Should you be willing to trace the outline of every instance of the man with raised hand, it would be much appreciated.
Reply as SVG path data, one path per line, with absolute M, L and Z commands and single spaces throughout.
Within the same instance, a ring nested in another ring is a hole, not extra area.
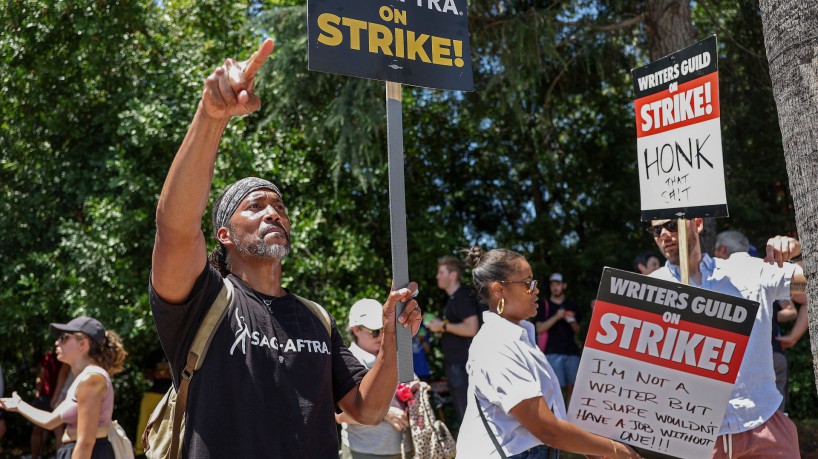
M 771 343 L 771 319 L 774 301 L 789 298 L 804 291 L 806 283 L 802 268 L 788 261 L 800 254 L 800 244 L 793 238 L 777 236 L 768 240 L 765 260 L 745 256 L 715 259 L 702 252 L 698 236 L 703 228 L 702 218 L 686 219 L 689 277 L 691 285 L 759 302 L 760 306 L 720 429 L 718 439 L 712 452 L 712 458 L 769 457 L 799 457 L 798 441 L 796 426 L 778 409 L 783 397 L 776 388 Z M 663 267 L 652 273 L 651 277 L 678 282 L 680 278 L 678 226 L 677 220 L 653 220 L 648 230 L 668 262 Z
M 208 201 L 219 142 L 230 119 L 256 111 L 262 103 L 253 91 L 256 74 L 273 50 L 273 41 L 267 38 L 246 62 L 228 59 L 207 78 L 196 114 L 168 172 L 158 203 L 150 289 L 151 305 L 160 340 L 171 364 L 174 384 L 178 386 L 191 343 L 200 323 L 228 278 L 235 288 L 226 316 L 217 328 L 203 365 L 190 382 L 182 451 L 184 457 L 336 458 L 339 452 L 334 414 L 337 405 L 358 423 L 375 425 L 385 418 L 397 385 L 395 305 L 400 301 L 407 303 L 398 325 L 417 331 L 422 316 L 412 297 L 416 284 L 391 292 L 382 310 L 384 340 L 374 364 L 368 372 L 344 345 L 333 319 L 328 332 L 323 318 L 282 286 L 282 259 L 290 253 L 291 225 L 283 195 L 273 183 L 259 178 L 244 178 L 227 187 L 213 208 L 213 232 L 218 243 L 209 264 L 201 221 Z

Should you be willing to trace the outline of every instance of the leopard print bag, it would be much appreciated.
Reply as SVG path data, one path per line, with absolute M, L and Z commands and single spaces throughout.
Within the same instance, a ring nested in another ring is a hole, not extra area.
M 408 404 L 408 412 L 411 435 L 414 445 L 415 459 L 447 459 L 454 458 L 456 453 L 456 442 L 444 423 L 436 419 L 429 397 L 430 386 L 422 382 L 413 399 Z

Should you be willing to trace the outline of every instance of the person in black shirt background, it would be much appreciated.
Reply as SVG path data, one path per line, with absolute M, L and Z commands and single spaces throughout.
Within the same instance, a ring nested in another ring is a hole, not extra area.
M 438 261 L 438 269 L 436 277 L 439 289 L 445 290 L 449 297 L 443 312 L 443 320 L 437 318 L 430 323 L 428 328 L 431 332 L 442 334 L 440 341 L 444 357 L 444 367 L 449 387 L 458 417 L 457 421 L 461 423 L 467 404 L 468 379 L 465 366 L 468 358 L 468 351 L 473 338 L 479 330 L 479 323 L 480 308 L 474 292 L 461 284 L 461 279 L 464 274 L 465 264 L 459 259 L 453 256 L 443 256 Z
M 582 318 L 581 313 L 574 302 L 566 299 L 565 292 L 567 285 L 560 273 L 553 273 L 548 280 L 551 294 L 549 299 L 540 301 L 536 321 L 536 330 L 538 334 L 547 332 L 548 336 L 544 348 L 544 353 L 559 379 L 560 385 L 566 392 L 566 398 L 570 400 L 577 374 L 581 353 L 575 338 L 580 332 L 579 322 Z

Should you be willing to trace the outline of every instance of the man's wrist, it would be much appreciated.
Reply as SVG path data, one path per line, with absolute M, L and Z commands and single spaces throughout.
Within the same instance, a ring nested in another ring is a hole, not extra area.
M 448 322 L 449 324 L 448 320 L 444 320 L 443 323 L 442 328 L 442 332 L 445 333 L 447 332 Z
M 227 127 L 232 117 L 228 115 L 224 117 L 214 117 L 210 115 L 204 105 L 204 101 L 200 100 L 196 113 L 194 118 L 198 118 L 203 122 L 208 123 L 212 123 L 212 125 L 223 130 Z

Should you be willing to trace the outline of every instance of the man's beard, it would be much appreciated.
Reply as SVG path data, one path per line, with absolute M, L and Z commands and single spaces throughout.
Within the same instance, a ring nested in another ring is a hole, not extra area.
M 236 235 L 233 241 L 236 250 L 242 255 L 259 259 L 280 261 L 287 257 L 290 253 L 290 245 L 289 241 L 284 244 L 269 244 L 265 243 L 264 239 L 253 235 L 246 234 L 241 236 L 237 235 L 234 228 L 229 228 L 232 234 Z
M 241 243 L 237 241 L 235 243 L 238 252 L 246 256 L 267 260 L 281 261 L 289 255 L 290 251 L 290 247 L 289 243 L 285 244 L 275 244 L 269 245 L 265 244 L 263 240 L 256 241 L 258 242 L 247 244 Z
M 688 252 L 688 258 L 699 244 L 699 236 L 694 227 L 692 230 L 688 228 L 687 240 Z M 677 244 L 675 249 L 675 253 L 671 252 L 666 254 L 666 255 L 670 262 L 678 266 L 680 263 L 680 247 L 678 239 Z

